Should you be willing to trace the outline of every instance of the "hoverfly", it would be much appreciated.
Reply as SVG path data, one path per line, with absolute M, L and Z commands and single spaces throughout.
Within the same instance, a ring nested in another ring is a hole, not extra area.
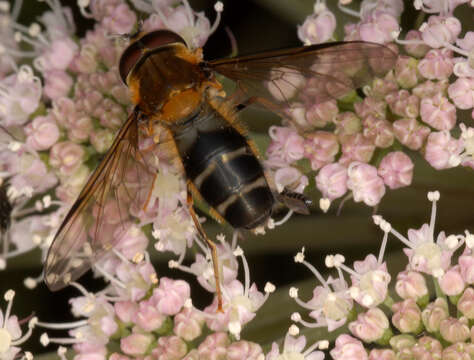
M 47 256 L 45 268 L 45 281 L 50 290 L 58 290 L 79 277 L 90 268 L 92 263 L 113 246 L 117 222 L 107 218 L 107 205 L 119 209 L 122 227 L 132 222 L 133 209 L 146 206 L 149 190 L 156 172 L 148 150 L 162 145 L 174 154 L 186 177 L 188 190 L 187 205 L 199 235 L 206 240 L 212 251 L 217 293 L 220 307 L 221 302 L 215 244 L 206 236 L 193 208 L 193 196 L 199 196 L 209 204 L 216 219 L 238 229 L 254 229 L 267 221 L 276 202 L 281 202 L 301 213 L 309 212 L 305 198 L 288 190 L 276 196 L 265 174 L 256 148 L 237 119 L 237 112 L 254 102 L 283 115 L 286 108 L 298 103 L 317 103 L 336 98 L 364 85 L 376 75 L 393 67 L 396 56 L 390 49 L 382 45 L 364 42 L 342 42 L 316 45 L 206 62 L 202 57 L 202 49 L 190 50 L 180 36 L 168 30 L 158 30 L 136 35 L 123 53 L 118 66 L 121 78 L 129 88 L 134 108 L 127 120 L 122 126 L 105 157 L 91 176 L 59 228 Z M 223 75 L 237 83 L 236 94 L 226 98 L 215 74 Z M 153 130 L 157 123 L 164 130 L 158 140 Z M 144 140 L 151 144 L 146 151 L 138 145 Z

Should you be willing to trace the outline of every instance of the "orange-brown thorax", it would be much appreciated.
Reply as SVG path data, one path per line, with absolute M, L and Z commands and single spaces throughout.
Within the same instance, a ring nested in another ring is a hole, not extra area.
M 195 111 L 201 102 L 208 83 L 198 64 L 202 59 L 201 49 L 192 52 L 182 44 L 175 43 L 153 51 L 145 49 L 140 60 L 130 73 L 127 79 L 127 83 L 131 91 L 133 103 L 138 106 L 141 111 L 152 119 L 170 124 L 184 118 Z

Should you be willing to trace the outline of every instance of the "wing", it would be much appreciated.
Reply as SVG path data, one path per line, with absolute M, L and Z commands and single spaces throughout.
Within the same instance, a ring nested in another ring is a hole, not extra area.
M 138 121 L 136 112 L 133 112 L 120 130 L 105 157 L 92 174 L 63 221 L 56 234 L 47 256 L 45 267 L 45 282 L 52 291 L 59 290 L 78 278 L 90 268 L 93 262 L 114 246 L 121 233 L 127 230 L 134 220 L 133 212 L 137 213 L 146 203 L 154 176 L 146 164 L 141 152 L 138 148 Z
M 367 84 L 376 76 L 381 76 L 394 66 L 397 56 L 392 50 L 385 46 L 373 43 L 357 41 L 355 42 L 339 42 L 314 45 L 291 49 L 266 52 L 259 54 L 228 59 L 215 60 L 205 63 L 205 67 L 237 82 L 240 89 L 247 95 L 271 110 L 285 110 L 292 107 L 307 107 L 332 99 L 339 99 L 354 89 L 359 88 Z

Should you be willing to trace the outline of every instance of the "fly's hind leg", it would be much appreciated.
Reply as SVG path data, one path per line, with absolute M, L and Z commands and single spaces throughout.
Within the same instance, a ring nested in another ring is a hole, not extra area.
M 199 221 L 198 217 L 194 210 L 193 203 L 192 190 L 192 184 L 188 179 L 187 188 L 187 204 L 192 218 L 198 232 L 201 237 L 205 240 L 211 251 L 214 274 L 216 288 L 216 292 L 218 303 L 217 312 L 223 312 L 222 301 L 222 294 L 220 284 L 220 279 L 218 263 L 217 251 L 217 247 L 215 243 L 208 237 Z

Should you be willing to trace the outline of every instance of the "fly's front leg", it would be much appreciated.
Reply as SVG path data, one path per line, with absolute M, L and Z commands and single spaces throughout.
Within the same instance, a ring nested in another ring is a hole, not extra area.
M 218 303 L 217 312 L 223 312 L 222 301 L 222 294 L 220 284 L 220 279 L 218 263 L 217 248 L 216 244 L 209 238 L 202 227 L 197 215 L 194 210 L 193 203 L 192 190 L 192 184 L 188 179 L 187 186 L 187 203 L 191 216 L 200 236 L 205 239 L 207 244 L 211 250 L 212 261 L 213 265 L 215 282 L 216 286 L 216 292 Z

